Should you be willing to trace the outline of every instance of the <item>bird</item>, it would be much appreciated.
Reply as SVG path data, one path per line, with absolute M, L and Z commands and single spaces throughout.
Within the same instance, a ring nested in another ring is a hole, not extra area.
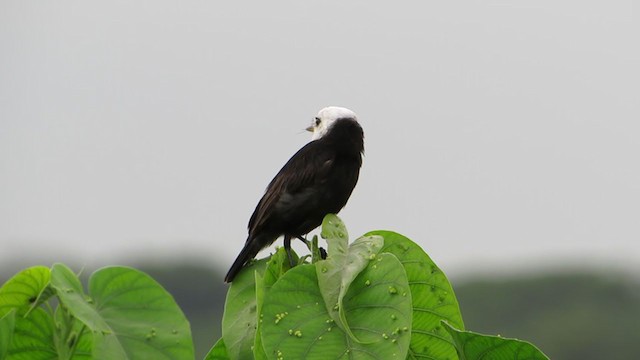
M 357 183 L 364 153 L 364 133 L 355 113 L 347 108 L 330 106 L 320 110 L 310 126 L 306 130 L 312 132 L 311 141 L 298 150 L 285 164 L 268 185 L 249 220 L 247 241 L 225 276 L 225 282 L 230 283 L 245 265 L 256 256 L 259 251 L 270 245 L 282 235 L 284 238 L 284 246 L 291 262 L 291 239 L 300 239 L 304 241 L 304 236 L 321 224 L 324 217 L 329 213 L 336 214 L 345 206 Z

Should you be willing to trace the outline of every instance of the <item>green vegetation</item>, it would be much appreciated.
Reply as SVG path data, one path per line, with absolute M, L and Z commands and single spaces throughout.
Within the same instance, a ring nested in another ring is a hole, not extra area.
M 192 359 L 194 355 L 189 324 L 171 296 L 149 276 L 131 268 L 119 267 L 107 267 L 95 272 L 89 280 L 89 292 L 85 293 L 78 277 L 65 265 L 55 264 L 51 269 L 41 266 L 32 267 L 18 273 L 0 288 L 0 359 L 141 359 L 145 358 L 160 359 Z
M 553 359 L 574 360 L 623 359 L 635 358 L 637 338 L 637 321 L 640 317 L 640 288 L 636 279 L 609 273 L 593 275 L 578 271 L 574 274 L 562 274 L 514 275 L 497 278 L 459 279 L 454 281 L 456 298 L 450 290 L 451 299 L 459 301 L 466 327 L 486 333 L 527 339 L 535 342 Z M 78 327 L 83 323 L 68 310 L 64 311 L 65 301 L 56 309 L 57 292 L 36 292 L 48 281 L 46 273 L 58 272 L 68 277 L 70 271 L 60 271 L 59 265 L 53 268 L 35 267 L 20 272 L 11 279 L 6 276 L 23 266 L 2 264 L 0 283 L 8 280 L 0 291 L 0 359 L 20 358 L 9 351 L 16 335 L 10 329 L 26 326 L 22 318 L 30 308 L 31 324 L 43 327 L 35 338 L 43 356 L 39 358 L 34 353 L 23 353 L 23 358 L 38 359 L 64 349 L 63 332 L 78 334 Z M 171 293 L 190 321 L 196 350 L 195 358 L 202 359 L 208 349 L 221 335 L 222 308 L 227 288 L 222 282 L 223 274 L 190 260 L 183 263 L 136 263 L 135 265 L 151 275 Z M 247 282 L 266 290 L 254 301 L 264 303 L 265 294 L 271 293 L 275 283 L 292 273 L 281 250 L 268 259 L 255 262 L 250 269 L 271 269 L 269 274 L 259 271 L 259 277 L 255 277 L 255 271 L 243 271 L 241 275 Z M 489 346 L 493 340 L 502 342 L 500 348 L 525 346 L 523 342 L 513 343 L 499 337 L 477 336 L 472 332 L 457 332 L 442 324 L 445 334 L 457 343 L 461 340 L 468 343 L 481 342 Z M 430 274 L 431 268 L 425 272 L 417 260 L 423 255 L 417 254 L 410 242 L 412 258 L 398 259 L 403 263 L 408 280 L 415 274 Z M 75 359 L 88 358 L 93 344 L 87 341 L 92 333 L 85 324 L 78 345 Z M 401 243 L 402 236 L 389 232 L 375 232 L 366 235 L 381 235 L 386 242 L 377 254 L 387 252 L 384 247 L 392 246 L 396 235 Z M 208 359 L 227 359 L 227 349 L 220 340 Z M 426 300 L 420 307 L 430 307 L 429 301 L 439 301 L 438 296 L 415 296 L 412 288 L 411 294 L 414 308 L 418 299 Z M 7 289 L 14 289 L 19 282 L 25 286 L 18 290 L 30 296 L 6 298 Z M 94 297 L 101 297 L 88 286 L 89 291 L 84 296 L 90 306 L 86 310 L 96 306 Z M 125 269 L 137 273 L 157 286 L 148 276 L 130 268 L 112 267 L 101 270 L 91 277 L 106 269 Z M 287 340 L 303 340 L 307 334 L 302 328 L 300 338 L 287 333 Z M 449 283 L 439 270 L 436 286 Z M 254 343 L 248 346 L 261 346 L 261 337 L 251 335 Z M 51 325 L 54 320 L 58 323 L 72 322 L 58 328 Z M 451 319 L 447 322 L 461 330 L 462 326 Z M 235 281 L 228 294 L 240 289 Z M 415 333 L 417 320 L 413 318 L 411 331 Z M 310 279 L 313 275 L 308 270 L 296 270 L 303 272 Z M 449 302 L 448 306 L 457 310 L 458 304 Z M 354 326 L 347 311 L 346 318 L 349 325 Z M 381 294 L 388 296 L 388 288 L 382 288 Z M 58 342 L 47 344 L 45 339 L 54 339 Z M 175 358 L 193 359 L 193 355 Z M 143 329 L 147 328 L 143 321 L 139 326 Z M 331 331 L 341 330 L 337 324 Z M 325 305 L 325 315 L 331 314 Z M 59 317 L 51 317 L 51 310 Z M 357 276 L 351 283 L 358 283 Z M 133 284 L 128 279 L 125 284 Z
M 327 259 L 321 259 L 314 250 L 310 263 L 306 257 L 298 260 L 298 265 L 288 270 L 288 258 L 282 248 L 268 259 L 256 261 L 242 271 L 234 281 L 228 293 L 222 326 L 222 337 L 208 354 L 207 359 L 396 359 L 481 359 L 488 354 L 494 360 L 549 359 L 531 344 L 517 340 L 479 334 L 465 331 L 457 301 L 450 284 L 442 272 L 424 252 L 412 241 L 396 233 L 385 231 L 371 232 L 349 244 L 346 227 L 335 215 L 328 215 L 323 222 L 321 235 L 328 243 Z

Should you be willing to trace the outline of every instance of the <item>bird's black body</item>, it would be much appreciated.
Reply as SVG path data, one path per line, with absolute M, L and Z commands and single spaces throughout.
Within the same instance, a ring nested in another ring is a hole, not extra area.
M 253 258 L 263 248 L 273 243 L 279 236 L 284 235 L 287 248 L 291 238 L 301 237 L 320 225 L 325 215 L 329 213 L 338 213 L 346 204 L 358 180 L 364 148 L 363 130 L 355 119 L 341 118 L 336 120 L 322 137 L 307 144 L 291 157 L 270 183 L 250 219 L 248 227 L 249 234 L 244 247 L 226 275 L 225 282 L 231 282 L 244 265 Z

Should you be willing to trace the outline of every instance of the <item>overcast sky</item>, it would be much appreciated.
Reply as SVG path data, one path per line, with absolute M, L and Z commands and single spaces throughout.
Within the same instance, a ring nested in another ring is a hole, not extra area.
M 452 2 L 292 1 L 262 2 L 168 1 L 0 1 L 0 261 L 34 258 L 46 261 L 74 259 L 87 264 L 110 264 L 138 254 L 163 258 L 196 255 L 226 270 L 245 242 L 247 221 L 269 181 L 293 153 L 310 139 L 304 130 L 320 108 L 335 104 L 355 110 L 365 131 L 366 154 L 360 180 L 342 216 L 353 238 L 375 228 L 400 232 L 419 242 L 445 271 L 457 273 L 538 269 L 565 264 L 640 269 L 640 9 L 637 1 L 488 1 Z

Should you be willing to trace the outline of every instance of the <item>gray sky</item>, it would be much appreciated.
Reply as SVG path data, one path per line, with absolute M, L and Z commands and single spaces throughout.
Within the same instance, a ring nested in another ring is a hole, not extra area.
M 246 239 L 246 222 L 269 181 L 292 154 L 310 139 L 303 130 L 320 108 L 329 105 L 347 106 L 357 112 L 365 131 L 366 158 L 358 186 L 341 216 L 354 237 L 372 229 L 391 229 L 413 238 L 447 271 L 460 273 L 546 267 L 557 263 L 640 269 L 640 48 L 639 3 L 632 1 L 519 1 L 423 2 L 319 1 L 243 2 L 183 1 L 35 2 L 2 0 L 0 8 L 0 262 L 16 258 L 69 259 L 101 264 L 142 253 L 163 257 L 195 254 L 226 269 Z

